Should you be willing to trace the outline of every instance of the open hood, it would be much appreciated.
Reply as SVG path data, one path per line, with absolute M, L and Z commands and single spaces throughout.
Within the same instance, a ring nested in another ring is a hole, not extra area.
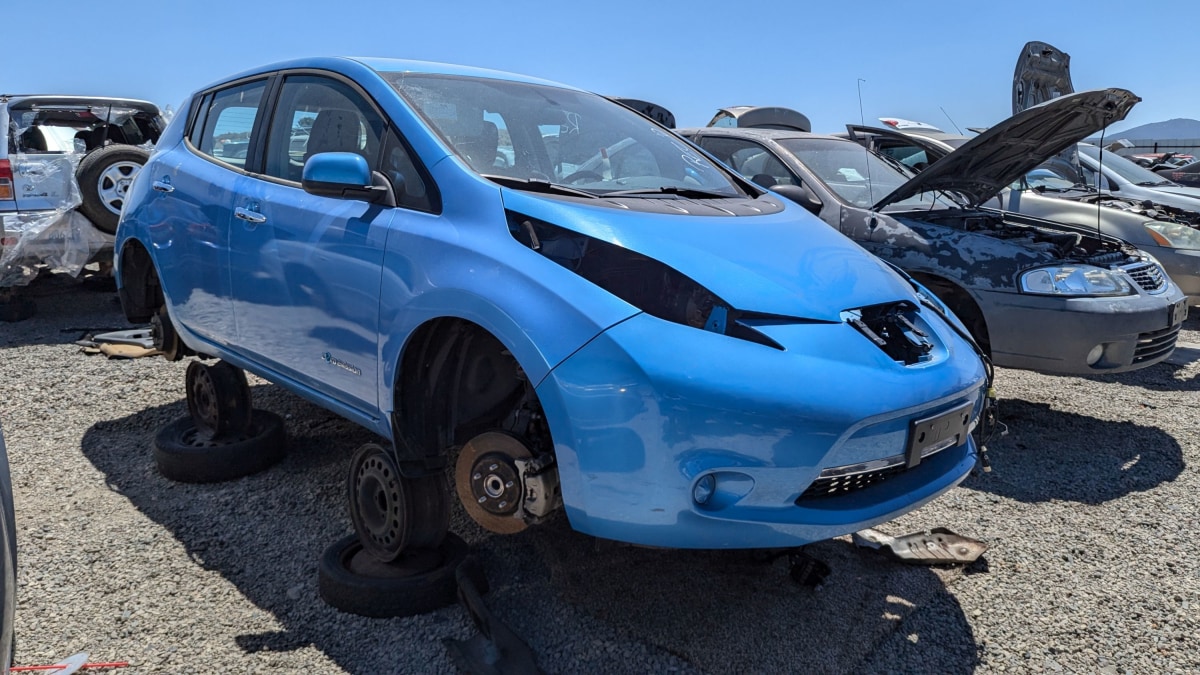
M 943 191 L 957 198 L 964 207 L 975 207 L 987 201 L 1039 164 L 1112 123 L 1125 118 L 1129 111 L 1140 99 L 1128 90 L 1112 88 L 1077 93 L 1056 98 L 1019 113 L 983 132 L 930 166 L 915 177 L 876 203 L 874 208 L 879 209 L 923 192 Z
M 1044 42 L 1031 41 L 1025 44 L 1016 63 L 1013 82 L 1013 115 L 1049 100 L 1074 92 L 1069 68 L 1070 56 L 1064 52 Z

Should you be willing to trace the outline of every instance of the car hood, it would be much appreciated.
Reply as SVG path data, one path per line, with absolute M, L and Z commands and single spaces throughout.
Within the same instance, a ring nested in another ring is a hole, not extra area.
M 1200 199 L 1200 188 L 1178 185 L 1174 185 L 1154 186 L 1152 189 L 1156 191 L 1177 195 Z
M 1122 120 L 1140 99 L 1128 90 L 1112 88 L 1082 92 L 1059 97 L 1023 111 L 988 129 L 936 162 L 875 204 L 876 210 L 923 192 L 942 191 L 958 197 L 964 206 L 975 207 L 987 201 L 1039 164 L 1115 121 Z
M 1069 68 L 1071 56 L 1044 42 L 1032 41 L 1023 46 L 1016 64 L 1013 81 L 1013 115 L 1051 99 L 1070 94 L 1074 91 Z
M 549 197 L 503 188 L 506 209 L 651 257 L 690 277 L 729 304 L 735 310 L 812 320 L 840 322 L 843 310 L 906 300 L 919 304 L 912 288 L 901 276 L 834 229 L 801 208 L 787 202 L 778 212 L 754 215 L 696 215 L 651 213 L 640 210 L 635 198 L 589 200 Z M 715 205 L 736 212 L 743 211 L 726 200 L 678 200 L 668 198 L 669 203 L 699 214 Z M 784 200 L 769 195 L 756 200 L 736 200 L 750 206 L 757 202 Z

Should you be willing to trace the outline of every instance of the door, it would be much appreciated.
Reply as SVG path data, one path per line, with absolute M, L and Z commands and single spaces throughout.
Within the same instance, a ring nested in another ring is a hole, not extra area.
M 386 234 L 396 209 L 355 199 L 322 197 L 305 192 L 300 185 L 304 164 L 311 155 L 326 152 L 360 153 L 376 171 L 386 130 L 383 116 L 349 83 L 323 75 L 295 74 L 284 77 L 265 140 L 261 173 L 244 176 L 238 181 L 231 238 L 230 271 L 238 339 L 245 351 L 268 367 L 357 409 L 372 412 L 377 406 L 379 291 Z
M 11 155 L 16 209 L 20 212 L 66 209 L 77 205 L 78 193 L 75 189 L 75 167 L 71 156 L 75 151 L 73 136 L 76 130 L 63 126 L 42 125 L 54 116 L 47 112 L 14 106 L 9 109 L 11 141 L 9 150 Z
M 165 289 L 175 320 L 188 329 L 216 343 L 234 345 L 237 338 L 233 319 L 229 265 L 230 230 L 235 186 L 246 163 L 246 151 L 237 149 L 247 147 L 254 132 L 267 86 L 266 78 L 218 90 L 199 98 L 186 141 L 154 158 L 144 169 L 156 196 L 142 207 L 151 210 L 138 219 L 157 224 L 149 232 Z

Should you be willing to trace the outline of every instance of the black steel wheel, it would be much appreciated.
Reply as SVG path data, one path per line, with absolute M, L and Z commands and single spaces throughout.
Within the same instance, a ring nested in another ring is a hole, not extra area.
M 409 548 L 437 548 L 448 531 L 450 501 L 449 488 L 444 474 L 438 473 L 410 479 L 400 473 L 391 453 L 378 444 L 368 443 L 359 448 L 351 462 L 348 479 L 348 495 L 352 522 L 365 550 L 382 562 L 394 561 Z
M 223 361 L 211 365 L 194 360 L 188 367 L 186 373 L 186 390 L 188 409 L 196 428 L 214 438 L 219 438 L 230 435 L 244 434 L 249 428 L 252 408 L 249 388 L 244 373 L 241 369 Z
M 198 429 L 190 416 L 183 417 L 161 428 L 154 438 L 153 455 L 160 474 L 171 480 L 192 483 L 204 483 L 231 480 L 262 471 L 275 464 L 286 455 L 287 444 L 282 417 L 268 411 L 254 411 L 251 425 L 247 432 L 216 438 Z
M 410 549 L 393 562 L 385 563 L 366 551 L 357 534 L 351 534 L 337 541 L 326 549 L 319 562 L 319 592 L 325 602 L 336 609 L 363 616 L 379 618 L 413 616 L 456 603 L 457 597 L 456 571 L 461 565 L 480 593 L 485 593 L 488 588 L 486 577 L 474 559 L 468 557 L 469 547 L 455 534 L 446 534 L 437 547 Z

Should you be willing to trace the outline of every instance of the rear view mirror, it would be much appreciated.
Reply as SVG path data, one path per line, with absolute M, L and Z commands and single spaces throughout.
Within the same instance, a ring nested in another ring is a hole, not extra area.
M 305 191 L 314 195 L 338 198 L 357 199 L 373 202 L 387 194 L 386 188 L 373 185 L 371 171 L 365 159 L 358 154 L 343 152 L 327 152 L 317 154 L 308 159 L 304 165 L 302 177 L 302 186 Z
M 815 215 L 819 213 L 823 206 L 822 202 L 803 185 L 778 184 L 768 188 L 772 191 L 798 204 Z

